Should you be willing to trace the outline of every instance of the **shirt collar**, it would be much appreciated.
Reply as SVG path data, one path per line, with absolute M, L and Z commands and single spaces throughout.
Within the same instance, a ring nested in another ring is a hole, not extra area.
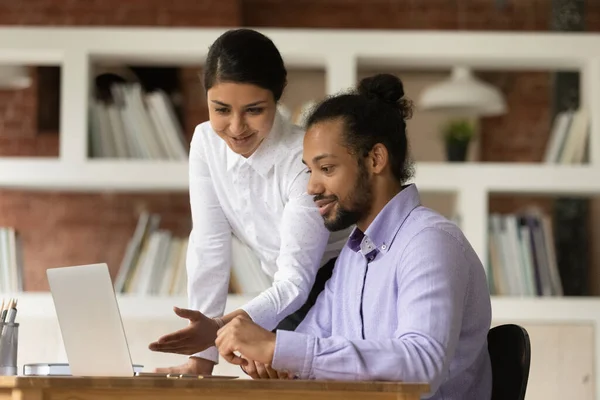
M 256 150 L 250 157 L 246 158 L 234 152 L 227 146 L 227 170 L 230 171 L 234 166 L 240 162 L 245 162 L 261 175 L 265 177 L 281 155 L 286 152 L 278 151 L 277 147 L 280 140 L 280 136 L 285 128 L 283 118 L 277 110 L 272 129 Z
M 375 218 L 364 233 L 356 226 L 352 232 L 347 243 L 351 250 L 356 252 L 360 252 L 368 258 L 374 253 L 379 251 L 386 252 L 388 251 L 397 233 L 412 210 L 420 205 L 420 199 L 416 184 L 411 184 L 404 187 L 397 195 L 392 198 Z
M 378 253 L 378 249 L 377 248 L 368 236 L 363 233 L 359 228 L 355 227 L 350 236 L 347 245 L 355 252 L 360 252 L 366 258 L 371 261 L 375 258 Z

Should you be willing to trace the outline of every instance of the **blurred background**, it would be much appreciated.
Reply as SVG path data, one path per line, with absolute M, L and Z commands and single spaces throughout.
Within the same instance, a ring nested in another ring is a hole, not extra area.
M 416 181 L 424 177 L 423 203 L 456 221 L 463 228 L 487 267 L 496 321 L 518 320 L 528 327 L 535 342 L 529 399 L 563 397 L 596 398 L 600 302 L 600 171 L 594 145 L 600 117 L 600 66 L 592 51 L 587 59 L 558 61 L 561 53 L 553 53 L 551 35 L 559 35 L 557 50 L 568 48 L 569 37 L 573 37 L 572 48 L 600 41 L 600 1 L 588 0 L 105 0 L 25 0 L 0 3 L 0 293 L 14 293 L 32 307 L 48 311 L 46 268 L 106 261 L 131 318 L 129 335 L 158 334 L 178 324 L 169 313 L 173 302 L 185 303 L 185 273 L 181 259 L 191 226 L 187 182 L 187 149 L 195 126 L 207 120 L 208 114 L 201 80 L 202 60 L 192 53 L 186 61 L 151 55 L 152 44 L 144 43 L 144 58 L 125 53 L 130 37 L 120 30 L 133 27 L 158 36 L 164 31 L 182 32 L 182 40 L 212 28 L 246 27 L 296 33 L 293 37 L 275 41 L 287 62 L 289 83 L 279 108 L 300 125 L 305 109 L 340 87 L 325 62 L 309 62 L 293 54 L 294 41 L 302 42 L 303 34 L 344 32 L 389 34 L 400 33 L 464 34 L 465 40 L 444 43 L 456 50 L 480 48 L 482 62 L 471 65 L 393 60 L 359 58 L 350 76 L 355 81 L 378 72 L 396 73 L 404 82 L 406 94 L 417 106 L 407 128 L 412 155 L 417 162 Z M 504 65 L 502 48 L 486 51 L 487 33 L 509 34 L 547 37 L 537 50 L 553 62 L 542 62 Z M 147 271 L 158 268 L 162 274 L 156 287 L 141 289 L 122 274 L 137 264 L 126 258 L 127 249 L 135 246 L 154 252 L 157 261 Z M 77 40 L 77 31 L 101 28 L 105 34 L 88 36 L 108 40 L 89 44 L 104 50 L 71 70 L 60 59 Z M 157 149 L 141 144 L 128 150 L 121 145 L 132 118 L 143 118 L 141 124 L 162 135 Z M 261 289 L 232 280 L 230 308 Z M 131 350 L 148 365 L 173 362 L 172 358 L 155 359 L 144 353 L 146 336 Z M 70 28 L 56 43 L 46 42 L 33 52 L 34 36 Z M 51 346 L 44 361 L 53 361 L 65 355 Z M 88 108 L 77 107 L 77 90 L 84 93 Z M 39 361 L 39 354 L 31 351 L 22 360 Z M 143 242 L 136 241 L 136 230 L 147 233 Z M 189 46 L 208 48 L 210 41 Z M 156 318 L 168 321 L 156 328 Z M 472 113 L 456 112 L 470 106 Z M 413 36 L 398 36 L 400 42 Z M 329 49 L 334 59 L 338 49 Z

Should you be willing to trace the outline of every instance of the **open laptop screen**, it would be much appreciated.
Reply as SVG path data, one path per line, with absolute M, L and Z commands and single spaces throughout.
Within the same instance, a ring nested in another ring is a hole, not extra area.
M 72 376 L 134 376 L 134 371 L 117 301 L 107 264 L 97 264 L 47 269 L 47 275 Z

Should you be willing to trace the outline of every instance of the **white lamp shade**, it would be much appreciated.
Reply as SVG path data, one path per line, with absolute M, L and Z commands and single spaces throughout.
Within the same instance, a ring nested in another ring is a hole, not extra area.
M 32 81 L 28 71 L 27 67 L 23 66 L 13 65 L 0 65 L 0 90 L 9 90 L 22 89 L 26 88 L 30 86 Z
M 425 89 L 421 96 L 420 103 L 420 107 L 425 110 L 442 110 L 471 115 L 482 116 L 491 116 L 504 114 L 506 111 L 506 104 L 503 95 L 498 89 L 491 85 L 476 78 L 467 67 L 455 67 L 449 79 Z

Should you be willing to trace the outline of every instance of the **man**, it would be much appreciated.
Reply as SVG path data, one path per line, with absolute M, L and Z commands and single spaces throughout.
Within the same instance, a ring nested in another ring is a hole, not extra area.
M 251 367 L 250 359 L 258 362 L 269 377 L 291 375 L 302 379 L 385 380 L 429 383 L 433 399 L 489 399 L 491 395 L 491 367 L 486 341 L 491 319 L 491 307 L 484 269 L 476 254 L 458 227 L 435 212 L 420 205 L 417 186 L 405 184 L 412 174 L 408 158 L 405 120 L 410 117 L 410 104 L 404 97 L 402 82 L 393 75 L 380 75 L 362 80 L 357 93 L 345 94 L 325 100 L 309 117 L 302 158 L 311 173 L 308 190 L 314 197 L 327 228 L 334 231 L 357 224 L 337 261 L 332 276 L 314 307 L 295 331 L 268 332 L 244 318 L 237 319 L 220 330 L 216 341 L 220 354 L 231 362 Z

